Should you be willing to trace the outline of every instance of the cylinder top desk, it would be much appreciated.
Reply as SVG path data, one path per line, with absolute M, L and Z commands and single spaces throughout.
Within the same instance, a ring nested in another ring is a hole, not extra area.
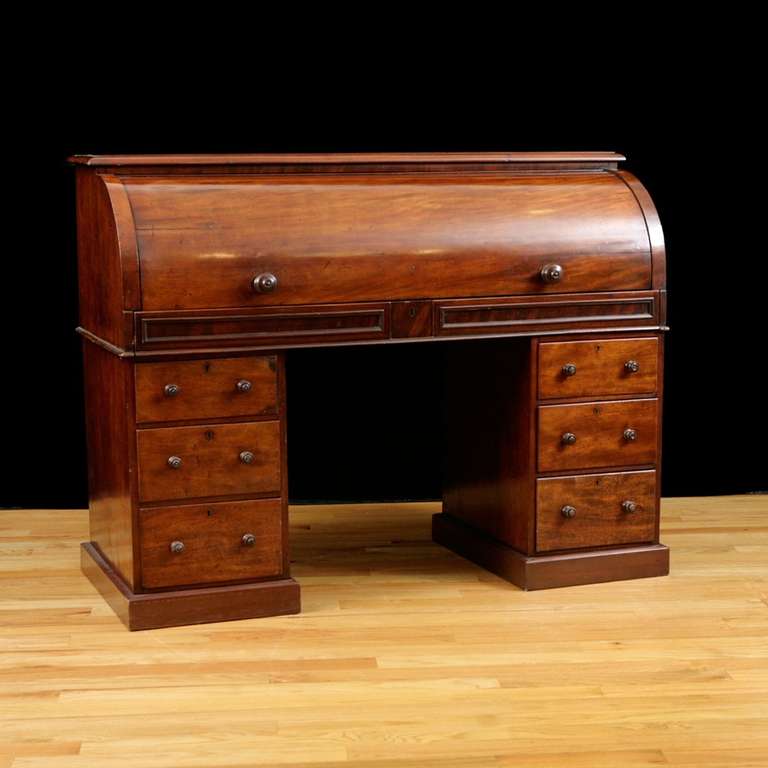
M 90 506 L 90 541 L 82 545 L 82 569 L 131 630 L 299 612 L 300 589 L 289 573 L 285 359 L 294 348 L 439 342 L 443 354 L 441 399 L 445 410 L 443 510 L 433 518 L 433 540 L 527 590 L 667 574 L 669 550 L 659 542 L 660 428 L 665 307 L 665 251 L 659 219 L 647 191 L 612 152 L 548 152 L 544 153 L 76 156 L 80 326 L 84 351 Z

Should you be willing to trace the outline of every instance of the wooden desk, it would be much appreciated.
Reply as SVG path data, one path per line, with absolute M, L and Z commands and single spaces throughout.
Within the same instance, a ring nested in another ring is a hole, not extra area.
M 668 573 L 668 550 L 658 540 L 660 429 L 665 308 L 665 255 L 659 218 L 646 191 L 612 153 L 505 153 L 501 154 L 144 156 L 77 156 L 76 163 L 81 323 L 86 379 L 91 541 L 83 545 L 83 569 L 131 629 L 299 612 L 299 586 L 288 573 L 285 358 L 293 348 L 341 345 L 444 342 L 445 480 L 443 512 L 434 516 L 433 539 L 528 590 Z

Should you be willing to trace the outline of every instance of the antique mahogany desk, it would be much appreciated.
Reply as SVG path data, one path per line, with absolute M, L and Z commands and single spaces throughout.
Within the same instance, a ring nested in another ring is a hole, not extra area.
M 299 612 L 299 585 L 289 577 L 285 362 L 293 347 L 442 342 L 446 431 L 443 512 L 433 519 L 434 540 L 527 590 L 667 574 L 669 550 L 659 543 L 659 477 L 663 331 L 665 327 L 665 252 L 659 219 L 648 193 L 614 153 L 496 153 L 492 154 L 76 156 L 76 166 L 81 332 L 84 339 L 91 541 L 82 545 L 82 569 L 131 629 Z

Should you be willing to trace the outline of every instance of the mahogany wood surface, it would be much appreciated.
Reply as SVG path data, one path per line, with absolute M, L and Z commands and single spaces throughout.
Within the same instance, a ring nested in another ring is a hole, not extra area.
M 507 178 L 413 179 L 393 177 L 375 182 L 364 177 L 246 179 L 184 178 L 124 180 L 134 217 L 141 264 L 142 301 L 144 310 L 183 309 L 436 297 L 640 289 L 651 288 L 650 246 L 645 221 L 634 195 L 622 181 L 607 173 L 511 176 Z M 279 282 L 274 293 L 255 293 L 250 282 L 261 273 L 275 274 Z M 558 283 L 544 283 L 539 272 L 548 262 L 560 264 L 565 272 Z
M 280 453 L 280 425 L 278 421 L 264 421 L 227 424 L 205 424 L 190 426 L 141 429 L 138 433 L 139 491 L 142 502 L 213 497 L 234 494 L 278 494 L 281 488 Z M 254 455 L 252 463 L 246 464 L 240 458 L 240 453 L 248 451 Z M 177 469 L 168 465 L 169 457 L 179 457 L 182 463 Z
M 539 406 L 538 411 L 538 469 L 542 472 L 566 470 L 654 464 L 657 456 L 658 402 L 654 397 L 648 399 Z M 567 433 L 575 435 L 577 440 L 572 444 L 563 443 L 562 436 Z M 633 441 L 624 438 L 625 429 L 635 429 L 637 436 Z
M 81 568 L 83 572 L 129 630 L 141 630 L 270 616 L 300 613 L 300 587 L 292 578 L 192 589 L 178 589 L 138 594 L 133 592 L 92 543 L 82 543 L 81 548 Z
M 478 529 L 445 513 L 438 513 L 432 517 L 432 534 L 433 540 L 472 562 L 526 590 L 534 590 L 629 579 L 663 576 L 669 573 L 669 549 L 662 544 L 648 544 L 537 556 L 527 556 Z
M 545 478 L 537 479 L 536 506 L 536 548 L 538 552 L 646 542 L 654 541 L 656 533 L 656 473 L 651 470 L 647 471 Z M 562 509 L 568 505 L 575 510 L 573 517 L 563 516 Z M 630 500 L 636 507 L 631 513 L 622 508 L 622 504 Z
M 86 405 L 86 431 L 88 462 L 89 508 L 91 535 L 111 564 L 119 570 L 129 585 L 137 583 L 135 566 L 139 564 L 134 549 L 135 518 L 133 514 L 136 486 L 134 469 L 137 463 L 136 448 L 134 436 L 134 407 L 131 363 L 116 356 L 94 344 L 83 341 L 84 378 Z
M 585 341 L 549 342 L 539 344 L 538 379 L 538 392 L 541 399 L 592 396 L 607 396 L 621 394 L 656 394 L 658 386 L 657 373 L 658 341 L 655 337 L 610 340 L 596 339 Z M 627 363 L 636 362 L 639 370 L 628 369 Z M 563 368 L 575 365 L 575 372 Z
M 282 516 L 280 499 L 259 500 L 140 509 L 142 580 L 144 588 L 155 588 L 253 579 L 282 575 Z M 182 552 L 172 552 L 171 545 L 174 541 L 183 544 Z M 255 536 L 255 542 L 249 545 L 243 542 L 243 536 Z
M 275 356 L 259 356 L 148 363 L 137 365 L 135 369 L 136 383 L 136 409 L 138 422 L 154 422 L 242 417 L 276 418 L 278 414 L 276 360 Z M 169 394 L 167 387 L 174 387 L 175 394 Z M 247 382 L 248 388 L 243 383 L 238 389 L 238 383 Z

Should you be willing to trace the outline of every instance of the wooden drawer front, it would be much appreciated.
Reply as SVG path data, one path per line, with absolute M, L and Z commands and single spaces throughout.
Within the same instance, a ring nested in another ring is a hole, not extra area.
M 278 421 L 146 429 L 138 431 L 139 485 L 141 501 L 147 501 L 209 497 L 235 494 L 280 493 L 280 430 Z M 245 451 L 253 454 L 251 462 L 245 464 L 241 456 Z M 175 458 L 182 460 L 179 467 L 174 468 L 168 463 Z
M 537 480 L 537 512 L 536 533 L 537 551 L 542 552 L 556 550 L 647 542 L 655 540 L 656 522 L 656 471 L 634 472 L 549 478 Z
M 538 386 L 540 399 L 625 394 L 654 394 L 657 390 L 658 339 L 654 338 L 556 342 L 547 342 L 539 345 L 539 367 Z
M 234 175 L 227 179 L 185 176 L 150 179 L 123 179 L 133 215 L 141 270 L 143 310 L 197 309 L 413 299 L 466 296 L 646 289 L 651 288 L 651 254 L 647 225 L 633 192 L 619 177 L 606 173 L 519 174 L 484 178 L 433 176 L 368 176 L 358 173 L 348 177 L 295 175 L 281 179 Z M 540 274 L 549 264 L 562 267 L 559 279 L 545 280 Z M 253 288 L 254 278 L 273 276 L 260 291 Z
M 657 454 L 657 399 L 643 399 L 629 401 L 595 402 L 573 405 L 540 406 L 538 410 L 538 468 L 542 472 L 563 470 L 653 464 Z M 575 441 L 571 445 L 564 441 L 565 435 L 575 435 Z M 635 440 L 625 438 L 626 430 L 634 430 Z
M 280 499 L 140 509 L 142 579 L 143 587 L 154 588 L 250 579 L 279 575 L 283 568 L 281 506 Z
M 173 362 L 143 363 L 136 366 L 136 409 L 138 422 L 150 422 L 247 416 L 276 417 L 278 413 L 276 358 L 272 356 L 251 357 Z

